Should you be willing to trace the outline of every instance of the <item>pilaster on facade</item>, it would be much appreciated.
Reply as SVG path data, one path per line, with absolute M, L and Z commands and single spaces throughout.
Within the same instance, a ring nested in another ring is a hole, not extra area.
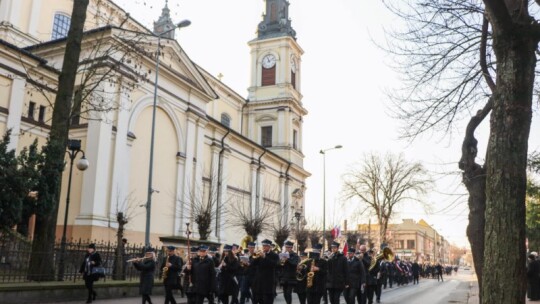
M 21 120 L 22 113 L 24 102 L 26 80 L 18 77 L 13 79 L 11 87 L 9 106 L 9 112 L 7 120 L 7 130 L 11 129 L 10 143 L 7 148 L 9 150 L 17 150 L 20 132 Z
M 264 207 L 264 203 L 265 191 L 268 190 L 264 185 L 265 185 L 265 175 L 266 167 L 261 161 L 261 164 L 259 164 L 257 172 L 258 176 L 257 190 L 258 196 L 256 204 L 257 208 L 257 213 L 259 213 L 262 207 L 263 209 Z
M 225 149 L 222 155 L 222 164 L 221 175 L 219 179 L 220 182 L 219 187 L 219 199 L 217 203 L 218 208 L 218 212 L 216 221 L 217 241 L 219 242 L 223 242 L 225 237 L 225 228 L 226 220 L 225 216 L 229 210 L 230 206 L 227 188 L 228 188 L 229 164 L 229 159 L 231 153 L 229 149 Z
M 111 176 L 110 171 L 111 158 L 112 118 L 112 113 L 90 112 L 91 119 L 88 122 L 88 130 L 85 151 L 86 156 L 92 164 L 85 173 L 83 177 L 83 183 L 80 213 L 75 222 L 76 225 L 108 226 L 109 220 L 109 212 L 111 208 L 110 193 Z M 110 87 L 104 84 L 101 89 L 109 96 L 115 96 L 115 87 Z
M 250 203 L 251 205 L 252 215 L 254 215 L 256 210 L 257 210 L 257 181 L 258 177 L 257 173 L 258 163 L 253 159 L 250 165 L 251 177 L 251 185 L 250 189 L 251 193 L 251 197 Z
M 279 180 L 279 198 L 281 210 L 281 224 L 283 225 L 287 225 L 288 221 L 286 212 L 288 208 L 287 193 L 285 184 L 287 179 L 285 175 L 281 174 Z
M 192 210 L 191 201 L 191 196 L 194 195 L 195 187 L 195 182 L 194 178 L 195 174 L 195 167 L 196 165 L 194 161 L 196 154 L 196 149 L 197 147 L 195 138 L 197 138 L 197 124 L 198 116 L 191 113 L 187 113 L 186 118 L 186 131 L 185 144 L 186 148 L 185 157 L 186 157 L 184 169 L 184 177 L 181 196 L 183 201 L 186 202 L 181 210 L 181 229 L 184 229 L 186 223 L 191 223 L 191 227 L 190 230 L 195 231 L 192 219 Z
M 117 210 L 125 212 L 129 204 L 129 178 L 131 169 L 129 163 L 130 157 L 128 143 L 128 127 L 130 111 L 130 104 L 129 97 L 119 91 L 118 91 L 115 96 L 114 100 L 119 100 L 119 106 L 117 112 L 117 118 L 115 122 L 116 128 L 116 135 L 114 139 L 114 147 L 112 163 L 113 167 L 112 173 L 110 199 L 111 205 L 117 205 L 119 208 L 111 208 L 111 212 L 110 216 L 112 220 L 116 219 L 113 210 Z
M 183 193 L 183 189 L 185 177 L 184 175 L 185 171 L 186 156 L 179 152 L 177 154 L 177 179 L 176 188 L 175 199 L 174 222 L 173 235 L 178 236 L 186 236 L 186 229 L 185 220 L 182 213 L 187 204 Z
M 31 10 L 31 14 L 29 20 L 28 29 L 28 33 L 33 36 L 36 37 L 38 36 L 38 31 L 37 33 L 38 27 L 38 22 L 40 19 L 39 17 L 41 13 L 42 5 L 42 1 L 44 0 L 32 0 Z

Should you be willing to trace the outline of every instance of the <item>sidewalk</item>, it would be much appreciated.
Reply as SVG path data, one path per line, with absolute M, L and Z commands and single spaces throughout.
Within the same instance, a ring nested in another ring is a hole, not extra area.
M 470 283 L 471 285 L 470 289 L 469 294 L 468 304 L 479 304 L 479 295 L 478 297 L 479 291 L 478 282 L 476 281 Z M 532 301 L 528 299 L 526 299 L 526 303 L 540 303 L 540 301 Z

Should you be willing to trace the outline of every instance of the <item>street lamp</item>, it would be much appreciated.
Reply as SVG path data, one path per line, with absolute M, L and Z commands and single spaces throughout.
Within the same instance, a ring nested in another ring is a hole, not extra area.
M 325 244 L 326 238 L 325 239 L 326 219 L 326 171 L 325 160 L 326 152 L 331 150 L 340 149 L 342 148 L 342 145 L 336 145 L 336 146 L 329 148 L 325 149 L 321 149 L 319 153 L 323 155 L 323 249 L 326 250 Z
M 152 188 L 153 164 L 154 149 L 155 129 L 155 120 L 157 104 L 158 76 L 159 78 L 160 52 L 160 41 L 163 36 L 173 31 L 177 28 L 188 27 L 192 22 L 188 20 L 183 20 L 174 27 L 164 32 L 154 36 L 158 38 L 157 45 L 156 59 L 155 80 L 154 92 L 152 110 L 151 142 L 150 145 L 149 171 L 148 184 L 147 200 L 146 209 L 146 218 L 145 241 L 145 246 L 148 247 L 150 246 L 150 230 L 152 194 L 154 191 Z
M 82 153 L 82 157 L 77 163 L 77 168 L 81 171 L 88 169 L 89 163 L 85 156 L 85 152 L 81 148 L 81 140 L 74 140 L 68 139 L 67 147 L 68 149 L 66 152 L 70 160 L 69 176 L 68 181 L 68 185 L 66 197 L 66 202 L 64 220 L 63 230 L 61 242 L 61 250 L 59 263 L 58 268 L 58 281 L 63 281 L 65 265 L 66 238 L 67 224 L 70 200 L 71 185 L 73 168 L 73 163 L 76 157 L 80 153 Z

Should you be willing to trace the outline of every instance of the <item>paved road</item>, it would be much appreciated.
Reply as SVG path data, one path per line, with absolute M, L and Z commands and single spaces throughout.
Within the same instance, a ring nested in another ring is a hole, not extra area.
M 444 282 L 438 282 L 432 279 L 424 279 L 420 281 L 420 284 L 416 285 L 411 284 L 384 290 L 381 299 L 381 303 L 386 304 L 428 304 L 467 303 L 470 285 L 475 279 L 471 272 L 467 271 L 461 271 L 458 275 L 446 276 Z M 98 299 L 93 303 L 98 304 L 130 304 L 141 303 L 141 299 L 137 297 L 135 298 L 105 299 Z M 164 303 L 164 296 L 153 296 L 152 301 L 157 304 Z M 273 304 L 286 304 L 282 294 L 279 294 Z M 178 303 L 186 303 L 186 299 L 176 295 L 176 299 Z M 84 303 L 84 298 L 80 301 L 72 302 L 55 302 L 69 304 Z M 297 297 L 293 293 L 293 304 L 299 304 Z M 344 304 L 343 297 L 341 303 Z

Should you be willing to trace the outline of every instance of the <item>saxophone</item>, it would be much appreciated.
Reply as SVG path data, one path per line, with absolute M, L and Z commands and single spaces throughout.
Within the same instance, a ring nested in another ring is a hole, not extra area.
M 167 265 L 169 262 L 169 257 L 171 256 L 167 256 L 166 263 L 165 262 L 165 267 L 162 268 L 162 278 L 164 282 L 167 278 L 168 274 L 168 269 Z
M 311 265 L 310 270 L 307 274 L 307 281 L 306 286 L 307 288 L 311 288 L 313 286 L 314 276 L 315 275 L 313 267 L 315 266 L 315 260 L 312 260 L 312 261 Z

